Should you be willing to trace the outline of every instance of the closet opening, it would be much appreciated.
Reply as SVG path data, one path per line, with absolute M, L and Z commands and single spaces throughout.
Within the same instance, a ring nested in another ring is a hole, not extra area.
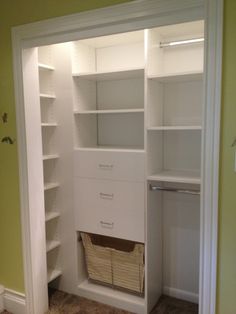
M 197 15 L 191 19 L 177 17 L 173 23 L 160 21 L 160 26 L 125 32 L 79 39 L 55 40 L 40 40 L 23 48 L 22 55 L 24 110 L 27 156 L 29 210 L 31 237 L 38 247 L 31 247 L 32 268 L 38 270 L 32 274 L 35 290 L 32 294 L 40 296 L 34 301 L 34 313 L 40 314 L 48 308 L 47 286 L 136 313 L 149 314 L 163 294 L 197 304 L 199 300 L 200 256 L 200 239 L 203 233 L 202 204 L 202 183 L 204 126 L 204 77 L 205 73 L 204 54 L 204 20 L 195 20 Z

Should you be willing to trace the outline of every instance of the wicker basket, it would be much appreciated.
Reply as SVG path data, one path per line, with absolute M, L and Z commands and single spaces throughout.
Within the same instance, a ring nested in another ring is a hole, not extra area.
M 143 294 L 144 286 L 143 287 L 144 277 L 144 244 L 134 244 L 131 251 L 127 251 L 127 247 L 126 243 L 128 242 L 128 250 L 130 250 L 130 241 L 118 240 L 119 241 L 124 241 L 118 243 L 116 238 L 114 244 L 110 246 L 112 238 L 110 238 L 109 243 L 103 239 L 108 237 L 106 237 L 91 235 L 85 233 L 81 233 L 82 238 L 85 251 L 86 261 L 89 278 L 96 281 L 116 287 L 126 289 L 138 293 Z M 119 244 L 123 242 L 123 246 Z M 95 241 L 91 240 L 95 239 Z

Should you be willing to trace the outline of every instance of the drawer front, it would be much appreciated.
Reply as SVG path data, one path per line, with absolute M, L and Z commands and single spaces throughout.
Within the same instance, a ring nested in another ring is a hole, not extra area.
M 112 152 L 102 151 L 98 152 L 90 151 L 76 151 L 74 154 L 74 173 L 76 177 L 92 178 L 101 179 L 120 180 L 131 181 L 144 182 L 144 169 L 145 167 L 144 152 Z
M 98 180 L 82 178 L 75 178 L 75 206 L 76 230 L 99 234 L 126 239 L 144 243 L 144 183 L 133 182 L 113 182 L 105 180 Z

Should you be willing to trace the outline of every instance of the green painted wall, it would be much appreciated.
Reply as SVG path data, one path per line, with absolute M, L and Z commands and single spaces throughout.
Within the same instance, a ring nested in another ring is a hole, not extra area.
M 234 151 L 230 146 L 236 133 L 236 64 L 235 60 L 236 52 L 236 2 L 232 0 L 225 0 L 224 27 L 223 90 L 222 111 L 221 154 L 220 201 L 219 224 L 219 255 L 218 278 L 218 305 L 218 314 L 236 314 L 236 309 L 236 207 L 236 175 L 233 171 Z M 8 126 L 0 124 L 0 136 L 7 133 L 16 138 L 16 135 L 12 65 L 12 56 L 10 32 L 10 27 L 35 21 L 119 3 L 125 2 L 129 0 L 69 0 L 65 1 L 59 0 L 42 1 L 24 0 L 1 1 L 0 10 L 0 114 L 5 111 L 9 112 L 9 122 Z M 19 291 L 24 291 L 22 264 L 20 219 L 19 206 L 17 155 L 16 145 L 12 146 L 0 143 L 0 246 L 0 283 L 12 289 Z
M 11 27 L 53 17 L 70 14 L 86 10 L 127 2 L 129 0 L 49 0 L 42 0 L 38 1 L 34 0 L 11 0 L 7 1 L 1 1 L 0 6 L 0 115 L 5 111 L 9 113 L 9 124 L 3 125 L 0 121 L 0 138 L 7 133 L 16 139 L 16 133 L 14 101 L 12 56 L 11 37 Z M 19 202 L 18 167 L 17 160 L 17 149 L 16 145 L 0 144 L 0 283 L 9 288 L 19 291 L 24 291 L 21 238 Z
M 236 174 L 233 170 L 234 164 L 234 152 L 236 148 L 232 148 L 231 145 L 236 134 L 236 38 L 235 34 L 236 28 L 236 0 L 225 0 L 224 17 L 224 34 L 223 57 L 223 82 L 222 105 L 221 153 L 220 174 L 220 192 L 219 215 L 219 260 L 218 271 L 218 314 L 236 314 Z

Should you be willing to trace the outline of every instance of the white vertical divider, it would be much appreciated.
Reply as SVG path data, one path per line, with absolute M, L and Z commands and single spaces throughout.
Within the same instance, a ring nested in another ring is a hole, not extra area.
M 148 190 L 148 181 L 146 187 L 146 205 L 145 226 L 146 230 L 145 253 L 145 293 L 146 313 L 149 313 L 155 305 L 162 293 L 162 197 L 161 193 L 154 193 Z M 145 137 L 146 167 L 146 178 L 150 167 L 149 163 L 153 161 L 148 154 L 152 154 L 149 148 L 147 127 L 148 127 L 149 106 L 148 105 L 148 87 L 149 81 L 147 78 L 150 65 L 149 55 L 150 43 L 150 30 L 145 30 L 145 93 L 144 91 L 145 98 L 144 102 L 145 114 L 145 131 L 144 129 Z
M 45 313 L 48 307 L 47 284 L 46 253 L 45 224 L 44 199 L 43 166 L 42 161 L 42 145 L 41 124 L 40 107 L 39 92 L 38 59 L 37 48 L 23 50 L 23 67 L 24 89 L 25 113 L 26 143 L 27 147 L 28 199 L 30 225 L 29 244 L 31 248 L 31 269 L 28 271 L 32 274 L 33 288 L 32 294 L 34 307 L 34 314 L 40 314 Z
M 62 275 L 58 282 L 60 290 L 75 294 L 77 293 L 77 287 L 80 275 L 77 272 L 78 267 L 77 252 L 77 238 L 75 230 L 74 221 L 73 194 L 73 153 L 74 149 L 73 136 L 73 123 L 74 125 L 72 90 L 72 75 L 70 53 L 70 43 L 65 43 L 61 44 L 53 45 L 53 50 L 55 71 L 54 76 L 56 100 L 55 110 L 58 124 L 57 133 L 57 150 L 60 157 L 58 161 L 58 180 L 60 184 L 57 201 L 59 206 L 60 216 L 58 220 L 58 234 L 61 244 L 58 250 L 58 268 L 62 270 Z

